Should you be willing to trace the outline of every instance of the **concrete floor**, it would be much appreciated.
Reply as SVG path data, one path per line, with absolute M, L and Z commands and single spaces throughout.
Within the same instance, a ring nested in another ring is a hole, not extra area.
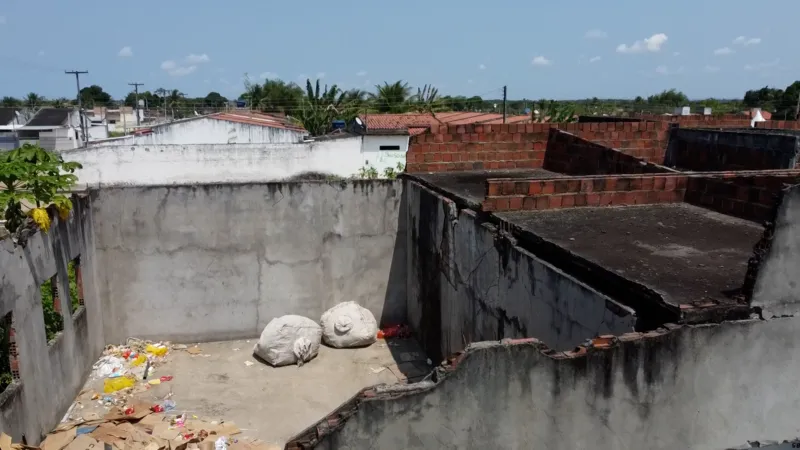
M 173 350 L 167 357 L 165 363 L 156 367 L 151 379 L 171 374 L 175 379 L 133 394 L 134 398 L 156 403 L 172 392 L 172 398 L 177 406 L 175 413 L 186 412 L 208 421 L 223 420 L 234 423 L 243 430 L 242 435 L 258 438 L 270 444 L 283 445 L 287 440 L 314 423 L 356 394 L 360 389 L 377 384 L 417 381 L 431 370 L 425 355 L 414 340 L 407 339 L 386 341 L 380 340 L 370 347 L 357 349 L 335 349 L 322 346 L 317 357 L 301 367 L 289 366 L 274 368 L 258 361 L 251 354 L 256 340 L 245 340 L 198 344 L 201 353 L 194 355 L 184 350 Z M 86 416 L 94 412 L 102 416 L 108 408 L 90 400 L 94 392 L 102 393 L 103 380 L 89 380 L 83 393 L 78 399 L 81 405 L 73 411 L 73 416 Z

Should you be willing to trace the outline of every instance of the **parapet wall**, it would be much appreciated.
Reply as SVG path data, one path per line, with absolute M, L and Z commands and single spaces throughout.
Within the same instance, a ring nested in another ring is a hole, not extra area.
M 792 344 L 800 330 L 799 318 L 783 318 L 766 321 L 740 321 L 716 325 L 684 326 L 597 340 L 595 347 L 561 354 L 547 350 L 534 340 L 518 342 L 491 342 L 476 344 L 439 371 L 434 382 L 402 387 L 378 386 L 365 391 L 287 444 L 287 448 L 458 449 L 514 448 L 541 448 L 564 450 L 584 448 L 675 449 L 708 449 L 737 448 L 750 442 L 793 440 L 798 437 L 794 412 L 800 407 L 800 399 L 792 394 L 800 380 L 800 346 Z
M 515 240 L 478 216 L 475 211 L 459 208 L 450 200 L 437 194 L 411 178 L 404 181 L 407 198 L 408 246 L 408 320 L 427 353 L 435 360 L 462 350 L 471 342 L 536 336 L 557 350 L 570 349 L 588 339 L 604 334 L 618 334 L 633 331 L 636 320 L 633 310 L 618 303 L 575 279 L 516 245 Z
M 669 143 L 666 154 L 664 164 L 681 170 L 696 171 L 721 171 L 787 169 L 794 168 L 798 161 L 798 152 L 800 152 L 800 138 L 790 133 L 772 134 L 757 131 L 751 132 L 738 130 L 733 131 L 702 129 L 692 129 L 676 128 L 671 131 Z
M 430 128 L 432 132 L 415 136 L 410 139 L 406 168 L 408 173 L 477 170 L 542 168 L 550 129 L 557 128 L 599 144 L 617 149 L 627 154 L 658 163 L 662 162 L 667 140 L 668 124 L 652 122 L 614 123 L 554 123 L 444 126 Z
M 24 441 L 34 446 L 57 425 L 83 386 L 84 381 L 96 359 L 103 351 L 105 344 L 103 333 L 102 305 L 95 293 L 95 262 L 93 252 L 92 214 L 86 198 L 73 197 L 74 208 L 68 220 L 62 222 L 54 208 L 50 209 L 52 225 L 48 233 L 37 231 L 28 238 L 24 246 L 15 244 L 9 237 L 0 242 L 0 328 L 4 334 L 0 340 L 3 344 L 10 342 L 10 367 L 14 381 L 0 395 L 0 430 L 10 435 L 15 443 Z M 56 277 L 59 294 L 55 309 L 62 312 L 63 330 L 48 342 L 41 295 L 41 286 Z M 79 259 L 77 268 L 79 279 L 79 297 L 83 304 L 73 311 L 69 288 L 68 263 Z
M 107 301 L 104 322 L 107 342 L 121 342 L 129 336 L 189 342 L 256 337 L 272 318 L 287 314 L 301 314 L 317 321 L 325 310 L 343 301 L 355 301 L 369 309 L 383 323 L 405 322 L 405 216 L 401 181 L 374 180 L 359 182 L 314 182 L 105 188 L 91 192 L 100 274 L 99 295 Z

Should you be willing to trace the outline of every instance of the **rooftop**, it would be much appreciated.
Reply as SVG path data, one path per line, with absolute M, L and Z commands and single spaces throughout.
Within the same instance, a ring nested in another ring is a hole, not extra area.
M 303 132 L 306 130 L 301 126 L 293 123 L 284 117 L 250 111 L 237 111 L 216 113 L 206 116 L 213 119 L 245 124 L 262 126 L 292 130 Z
M 503 124 L 503 115 L 496 113 L 468 112 L 444 112 L 440 113 L 415 113 L 393 114 L 368 114 L 360 116 L 367 129 L 391 130 L 396 129 L 408 129 L 409 134 L 413 136 L 424 133 L 432 125 L 499 124 Z M 506 117 L 506 123 L 527 123 L 531 121 L 531 117 L 527 115 Z
M 576 208 L 546 211 L 498 213 L 499 217 L 610 271 L 658 291 L 667 303 L 677 307 L 682 304 L 734 304 L 745 277 L 748 259 L 752 254 L 754 245 L 762 236 L 763 228 L 755 223 L 738 219 L 686 204 L 672 204 L 597 208 Z
M 33 118 L 24 126 L 27 127 L 33 127 L 50 126 L 57 127 L 63 125 L 73 111 L 73 109 L 65 108 L 43 108 L 35 114 Z
M 6 125 L 10 123 L 15 117 L 15 113 L 19 110 L 18 108 L 2 107 L 0 110 L 0 125 Z

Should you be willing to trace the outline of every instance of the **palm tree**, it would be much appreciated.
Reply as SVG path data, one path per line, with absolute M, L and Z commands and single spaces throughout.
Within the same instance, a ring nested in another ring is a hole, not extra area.
M 373 106 L 378 112 L 387 113 L 399 113 L 406 112 L 408 108 L 407 102 L 410 95 L 411 89 L 408 84 L 400 80 L 392 84 L 385 82 L 383 86 L 376 84 L 376 93 L 371 93 L 369 98 L 373 101 Z
M 347 120 L 347 116 L 349 113 L 349 105 L 346 101 L 347 93 L 339 89 L 337 85 L 334 85 L 329 88 L 326 84 L 324 91 L 320 92 L 320 81 L 316 79 L 315 88 L 309 79 L 307 79 L 306 88 L 306 96 L 302 98 L 300 106 L 296 114 L 298 118 L 311 135 L 315 136 L 324 134 L 331 130 L 333 120 L 340 118 Z
M 440 98 L 438 94 L 438 89 L 430 85 L 427 84 L 422 87 L 417 89 L 417 93 L 413 98 L 414 108 L 419 112 L 434 112 L 440 110 L 443 106 Z
M 51 105 L 55 108 L 66 108 L 71 106 L 71 102 L 69 99 L 65 98 L 61 97 L 63 98 L 58 98 L 52 101 Z
M 45 100 L 44 97 L 38 95 L 38 94 L 31 92 L 26 96 L 25 101 L 25 105 L 29 108 L 34 109 L 39 106 L 43 104 Z
M 20 106 L 22 105 L 22 101 L 16 98 L 8 96 L 4 96 L 0 101 L 0 105 L 4 107 L 15 107 Z

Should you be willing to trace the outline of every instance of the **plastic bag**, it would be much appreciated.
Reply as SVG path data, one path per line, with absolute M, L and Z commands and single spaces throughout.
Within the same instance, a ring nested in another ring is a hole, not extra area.
M 166 355 L 168 351 L 168 347 L 161 345 L 157 345 L 147 344 L 146 348 L 146 352 L 160 357 Z
M 124 389 L 132 387 L 135 385 L 135 380 L 130 377 L 118 377 L 114 378 L 109 378 L 105 379 L 104 384 L 104 393 L 112 393 Z
M 338 304 L 324 313 L 321 319 L 324 342 L 332 347 L 341 348 L 361 347 L 370 345 L 376 341 L 378 329 L 376 319 L 370 311 L 351 301 Z
M 322 331 L 319 324 L 308 318 L 295 315 L 286 315 L 272 320 L 267 324 L 253 350 L 254 354 L 274 366 L 281 366 L 291 364 L 301 365 L 317 356 L 320 344 Z

